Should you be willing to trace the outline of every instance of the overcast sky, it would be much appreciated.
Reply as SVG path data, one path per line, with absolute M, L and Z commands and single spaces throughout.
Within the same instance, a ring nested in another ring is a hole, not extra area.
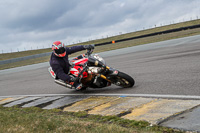
M 200 18 L 200 0 L 0 0 L 0 47 L 0 53 L 21 51 L 23 50 L 38 49 L 50 47 L 53 42 L 59 40 L 65 43 L 66 45 L 79 42 L 87 41 L 90 39 L 95 39 L 119 34 L 120 32 L 125 33 L 143 29 L 144 26 L 145 29 L 163 25 L 185 21 Z

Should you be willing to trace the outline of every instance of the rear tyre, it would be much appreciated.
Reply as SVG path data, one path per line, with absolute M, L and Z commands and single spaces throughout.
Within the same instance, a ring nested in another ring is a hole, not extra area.
M 124 88 L 128 88 L 134 86 L 135 82 L 135 80 L 130 76 L 122 72 L 119 72 L 117 76 L 115 77 L 117 78 L 115 84 L 115 85 L 120 86 Z

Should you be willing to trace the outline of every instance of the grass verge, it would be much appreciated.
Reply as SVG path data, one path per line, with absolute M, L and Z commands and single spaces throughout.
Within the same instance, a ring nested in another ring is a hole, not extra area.
M 45 110 L 36 107 L 26 108 L 11 107 L 7 108 L 0 105 L 0 133 L 11 132 L 16 132 L 20 133 L 29 132 L 57 132 L 90 133 L 129 133 L 127 132 L 134 133 L 141 133 L 139 132 L 146 133 L 181 133 L 181 131 L 176 130 L 168 128 L 157 126 L 151 126 L 148 122 L 123 119 L 116 116 L 105 116 L 93 115 L 89 115 L 85 112 L 79 112 L 75 113 L 69 112 L 63 112 L 59 109 Z
M 110 37 L 107 37 L 103 39 L 99 39 L 86 42 L 75 44 L 73 45 L 78 45 L 95 44 L 100 43 L 107 42 L 115 40 L 123 39 L 138 36 L 153 33 L 168 30 L 183 27 L 195 25 L 200 24 L 200 19 L 195 20 L 189 21 L 188 21 L 175 24 L 168 25 L 144 30 L 133 32 L 128 33 L 114 36 Z M 15 58 L 27 56 L 37 54 L 49 52 L 51 52 L 51 50 L 52 49 L 48 48 L 47 49 L 33 50 L 19 52 L 9 53 L 0 54 L 0 60 L 5 60 Z
M 139 45 L 156 42 L 162 41 L 179 38 L 196 35 L 199 35 L 200 33 L 200 28 L 195 29 L 187 30 L 172 33 L 166 34 L 156 35 L 158 36 L 147 37 L 139 39 L 131 40 L 117 43 L 105 45 L 103 46 L 96 47 L 94 51 L 95 53 L 112 50 L 117 49 L 134 46 Z M 26 60 L 13 63 L 11 63 L 0 65 L 0 70 L 16 67 L 17 67 L 34 64 L 44 62 L 48 62 L 50 58 L 50 56 L 44 56 L 46 57 L 42 57 Z M 85 52 L 86 51 L 82 51 L 71 55 L 70 57 L 73 57 L 81 54 Z M 0 56 L 2 56 L 1 54 Z

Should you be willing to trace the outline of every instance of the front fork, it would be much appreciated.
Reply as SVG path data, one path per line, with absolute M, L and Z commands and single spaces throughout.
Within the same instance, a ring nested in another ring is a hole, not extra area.
M 105 66 L 103 70 L 106 71 L 108 71 L 108 75 L 113 76 L 117 76 L 119 71 L 110 67 L 106 66 Z M 101 78 L 106 80 L 111 83 L 113 82 L 108 78 L 110 77 L 106 77 L 106 76 L 102 74 L 98 74 L 97 77 L 101 77 Z

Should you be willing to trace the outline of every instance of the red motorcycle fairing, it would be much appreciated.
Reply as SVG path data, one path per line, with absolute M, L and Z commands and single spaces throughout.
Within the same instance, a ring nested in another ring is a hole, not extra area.
M 76 66 L 79 65 L 84 65 L 84 62 L 85 64 L 88 60 L 88 58 L 84 58 L 80 59 L 74 58 L 76 59 L 72 59 L 70 62 L 74 65 Z
M 76 58 L 74 59 L 70 61 L 70 62 L 75 66 L 70 69 L 70 73 L 77 77 L 78 77 L 78 74 L 81 73 L 79 72 L 83 70 L 83 66 L 88 60 L 88 58 L 84 58 L 80 59 Z M 83 72 L 83 77 L 81 78 L 85 78 L 88 77 L 88 73 L 87 72 Z
M 70 73 L 77 77 L 78 77 L 78 75 L 80 72 L 81 70 L 82 72 L 83 68 L 82 66 L 74 66 L 74 67 L 70 69 Z M 81 78 L 85 78 L 88 77 L 88 73 L 87 72 L 83 72 L 83 77 Z

